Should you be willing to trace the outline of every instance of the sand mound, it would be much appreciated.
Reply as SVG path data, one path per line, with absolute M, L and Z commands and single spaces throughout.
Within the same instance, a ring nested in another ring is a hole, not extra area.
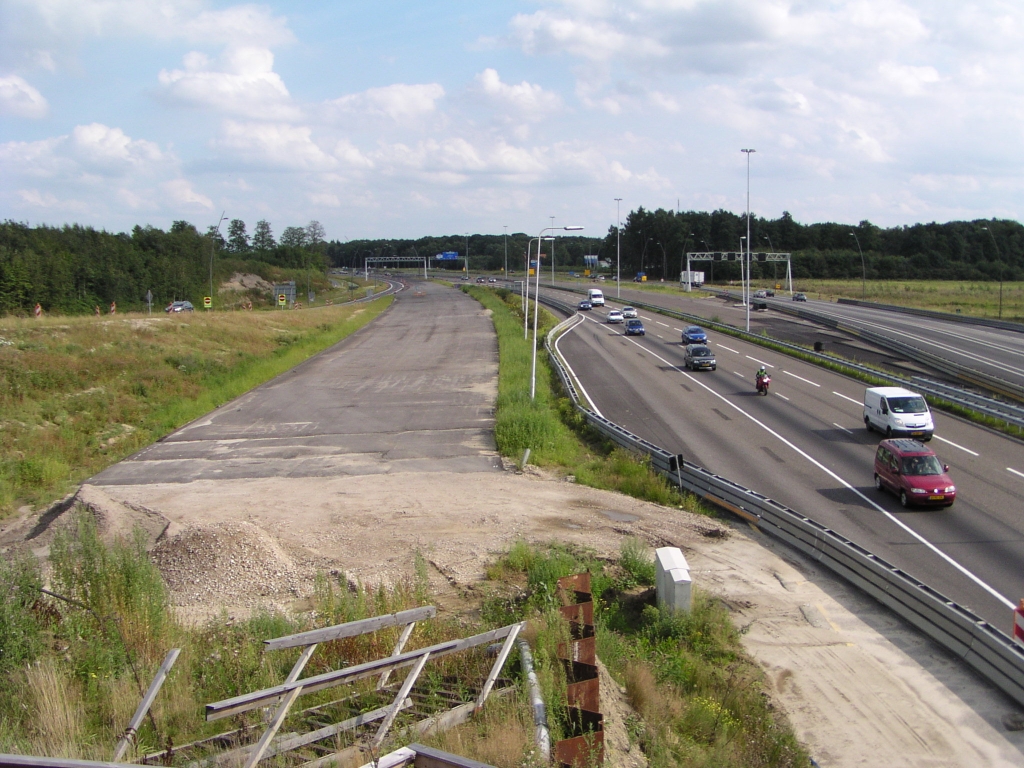
M 311 590 L 313 578 L 301 567 L 262 529 L 248 522 L 224 522 L 208 526 L 187 528 L 171 538 L 161 542 L 153 549 L 151 555 L 172 594 L 172 602 L 182 607 L 213 602 L 234 605 L 266 604 L 266 598 L 292 599 Z
M 248 273 L 241 273 L 235 272 L 229 280 L 221 284 L 220 289 L 223 291 L 235 291 L 242 292 L 250 290 L 255 290 L 264 293 L 272 293 L 273 289 L 273 285 L 256 274 Z

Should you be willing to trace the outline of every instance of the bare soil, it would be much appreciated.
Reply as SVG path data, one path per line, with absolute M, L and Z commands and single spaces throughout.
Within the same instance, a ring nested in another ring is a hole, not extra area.
M 412 576 L 416 550 L 431 563 L 430 576 L 440 610 L 465 613 L 476 607 L 485 565 L 516 540 L 574 542 L 615 558 L 623 536 L 639 536 L 653 546 L 680 546 L 690 564 L 695 585 L 718 596 L 730 607 L 749 653 L 763 666 L 776 704 L 784 709 L 820 766 L 1018 766 L 1024 763 L 1024 734 L 1004 728 L 1017 712 L 1012 703 L 887 611 L 818 567 L 742 524 L 721 522 L 550 478 L 528 467 L 528 472 L 409 473 L 330 478 L 274 478 L 81 488 L 78 498 L 95 511 L 103 529 L 111 535 L 141 524 L 153 540 L 153 558 L 164 574 L 181 615 L 195 621 L 245 614 L 257 606 L 303 609 L 318 569 L 361 582 L 392 583 Z M 13 546 L 28 546 L 42 556 L 62 516 L 26 513 L 0 527 L 0 553 Z M 609 765 L 642 766 L 644 759 L 620 726 L 629 709 L 619 689 L 603 681 L 611 742 Z

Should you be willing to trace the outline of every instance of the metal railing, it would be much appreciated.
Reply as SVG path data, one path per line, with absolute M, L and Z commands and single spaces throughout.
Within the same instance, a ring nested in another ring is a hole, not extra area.
M 942 320 L 945 321 L 984 326 L 1024 333 L 1024 324 L 1016 322 L 951 313 L 912 307 L 906 307 L 841 297 L 839 297 L 836 303 L 863 307 Z
M 891 609 L 915 627 L 961 659 L 1019 704 L 1024 705 L 1024 650 L 1006 634 L 912 576 L 837 533 L 792 509 L 668 452 L 589 410 L 583 405 L 569 371 L 547 337 L 545 344 L 551 361 L 576 407 L 591 427 L 623 448 L 648 457 L 653 468 L 680 487 L 751 522 L 764 532 L 796 548 Z

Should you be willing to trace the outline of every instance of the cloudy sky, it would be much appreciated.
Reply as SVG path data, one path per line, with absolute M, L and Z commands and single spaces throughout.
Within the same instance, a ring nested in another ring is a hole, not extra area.
M 317 218 L 331 240 L 470 232 L 538 231 L 549 223 L 584 225 L 587 234 L 602 235 L 615 220 L 617 196 L 624 214 L 637 207 L 743 211 L 746 205 L 746 157 L 739 149 L 754 148 L 750 166 L 751 209 L 770 218 L 788 210 L 799 222 L 871 220 L 880 225 L 995 217 L 1021 219 L 1024 110 L 1024 4 L 1016 0 L 672 0 L 402 1 L 312 0 L 241 5 L 211 0 L 0 0 L 0 218 L 39 224 L 81 223 L 117 231 L 187 219 L 203 229 L 221 217 L 270 220 L 275 233 Z

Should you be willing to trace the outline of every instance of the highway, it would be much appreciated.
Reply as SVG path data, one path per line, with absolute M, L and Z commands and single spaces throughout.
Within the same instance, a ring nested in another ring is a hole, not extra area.
M 710 340 L 718 361 L 718 371 L 694 373 L 682 368 L 681 322 L 642 311 L 647 337 L 624 337 L 621 326 L 604 324 L 604 310 L 586 313 L 587 321 L 558 341 L 559 347 L 595 408 L 604 416 L 660 446 L 710 470 L 779 501 L 851 539 L 1007 631 L 1013 607 L 1024 592 L 1024 445 L 941 413 L 935 414 L 936 435 L 931 445 L 949 467 L 959 492 L 956 504 L 948 510 L 904 510 L 894 496 L 874 490 L 872 460 L 880 435 L 865 431 L 862 420 L 863 384 L 730 337 Z M 773 376 L 772 393 L 766 398 L 754 393 L 753 372 L 763 362 Z M 625 303 L 611 301 L 606 309 Z
M 765 299 L 769 307 L 803 308 L 826 316 L 853 330 L 867 330 L 919 349 L 924 352 L 1003 380 L 1024 388 L 1024 333 L 952 321 L 923 317 L 867 307 L 811 300 L 804 303 L 793 303 L 788 295 L 781 292 L 775 299 Z M 622 302 L 636 301 L 710 318 L 716 316 L 726 323 L 743 327 L 745 310 L 738 301 L 725 302 L 702 291 L 687 293 L 665 293 L 639 289 L 631 283 L 623 283 L 620 290 Z M 599 286 L 610 298 L 616 295 L 615 283 L 570 282 L 562 281 L 560 285 L 577 289 Z M 751 312 L 751 330 L 758 333 L 768 315 L 758 312 Z M 807 321 L 777 312 L 770 312 L 773 322 L 785 317 L 795 324 L 806 325 Z

